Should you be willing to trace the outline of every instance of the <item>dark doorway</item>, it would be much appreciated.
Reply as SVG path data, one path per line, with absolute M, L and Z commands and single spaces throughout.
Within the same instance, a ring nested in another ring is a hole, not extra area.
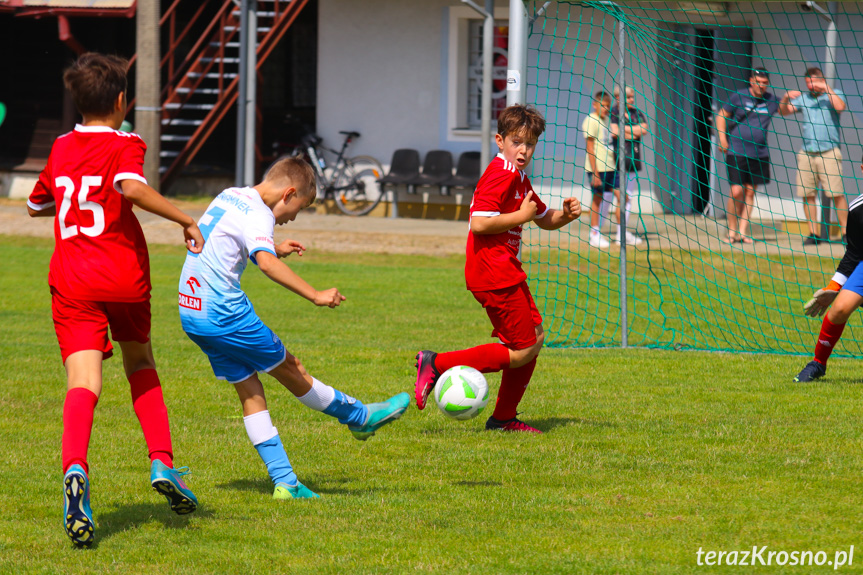
M 664 63 L 669 71 L 667 82 L 669 103 L 667 119 L 668 123 L 667 161 L 667 189 L 660 192 L 665 209 L 672 213 L 683 215 L 705 213 L 711 202 L 711 173 L 717 173 L 718 177 L 714 185 L 720 186 L 725 175 L 718 172 L 711 155 L 711 134 L 713 122 L 713 110 L 721 108 L 731 93 L 746 86 L 751 65 L 752 42 L 751 29 L 743 27 L 725 27 L 699 28 L 689 25 L 680 25 L 674 30 L 672 58 Z M 724 217 L 724 212 L 715 197 L 712 205 L 714 217 Z
M 712 30 L 698 29 L 695 41 L 695 84 L 694 88 L 692 145 L 693 157 L 691 188 L 692 213 L 703 213 L 710 201 L 710 174 L 712 157 L 711 149 L 713 72 L 714 66 L 714 42 Z
M 7 57 L 0 59 L 0 100 L 7 106 L 7 117 L 0 129 L 0 169 L 41 170 L 49 154 L 55 138 L 73 128 L 79 117 L 63 86 L 62 75 L 64 69 L 75 60 L 76 54 L 59 38 L 57 17 L 42 18 L 22 17 L 4 13 L 0 15 L 0 53 Z M 134 54 L 134 20 L 125 18 L 70 17 L 70 33 L 85 49 L 128 57 Z

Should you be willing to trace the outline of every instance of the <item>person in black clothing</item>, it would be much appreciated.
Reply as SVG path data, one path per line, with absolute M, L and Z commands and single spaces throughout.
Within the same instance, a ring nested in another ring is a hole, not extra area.
M 636 181 L 638 171 L 642 169 L 641 154 L 641 138 L 648 133 L 648 125 L 646 116 L 635 106 L 635 92 L 632 87 L 626 86 L 626 109 L 622 130 L 624 134 L 624 152 L 626 156 L 626 182 L 621 184 L 625 191 L 626 199 L 624 205 L 626 217 L 626 222 L 630 222 L 630 189 Z M 615 153 L 615 163 L 617 166 L 619 150 L 619 135 L 621 131 L 620 114 L 620 88 L 616 85 L 614 89 L 615 104 L 610 113 L 610 120 L 613 146 Z M 608 214 L 612 191 L 604 195 L 601 210 L 602 216 L 600 222 Z M 625 236 L 627 245 L 638 245 L 642 243 L 642 239 L 633 233 L 626 230 Z M 619 190 L 615 188 L 614 193 L 618 204 L 617 215 L 619 223 L 621 205 L 620 194 Z M 615 236 L 615 242 L 620 243 L 620 230 L 616 229 Z
M 823 377 L 826 373 L 826 363 L 840 337 L 851 314 L 863 304 L 863 266 L 858 265 L 863 257 L 863 195 L 856 198 L 849 206 L 846 237 L 847 241 L 846 251 L 837 268 L 836 272 L 826 288 L 817 290 L 813 296 L 804 306 L 805 314 L 812 317 L 819 317 L 827 311 L 816 343 L 814 359 L 807 364 L 794 380 L 798 382 L 807 382 Z M 860 168 L 863 173 L 863 159 Z

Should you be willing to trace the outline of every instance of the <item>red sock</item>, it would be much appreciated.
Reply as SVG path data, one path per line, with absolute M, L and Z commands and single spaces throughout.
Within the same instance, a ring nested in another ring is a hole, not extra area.
M 833 324 L 826 315 L 822 324 L 821 330 L 816 343 L 814 360 L 826 366 L 827 361 L 833 350 L 835 345 L 840 338 L 846 324 Z
M 517 414 L 516 410 L 524 394 L 532 376 L 537 361 L 535 357 L 532 361 L 518 368 L 504 369 L 502 373 L 502 378 L 493 416 L 496 420 L 505 421 L 515 418 Z
M 93 423 L 95 407 L 98 401 L 98 396 L 88 389 L 77 387 L 68 390 L 65 399 L 63 411 L 62 460 L 63 473 L 65 474 L 69 467 L 74 464 L 80 464 L 85 471 L 89 473 L 87 454 Z
M 463 365 L 471 367 L 483 373 L 496 372 L 508 368 L 510 362 L 509 349 L 501 344 L 495 343 L 482 345 L 472 348 L 438 354 L 435 360 L 435 367 L 440 374 L 453 367 Z
M 155 369 L 142 369 L 132 374 L 129 378 L 134 410 L 139 420 L 145 439 L 151 461 L 159 460 L 167 466 L 173 468 L 173 458 L 170 430 L 167 409 L 164 401 L 159 377 Z

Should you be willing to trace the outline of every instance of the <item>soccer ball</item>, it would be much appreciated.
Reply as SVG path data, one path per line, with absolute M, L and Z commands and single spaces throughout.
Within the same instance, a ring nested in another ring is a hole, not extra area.
M 476 369 L 466 366 L 456 366 L 443 373 L 438 380 L 433 392 L 435 400 L 442 413 L 450 418 L 458 420 L 466 420 L 477 416 L 487 404 L 489 395 L 488 385 L 484 376 Z

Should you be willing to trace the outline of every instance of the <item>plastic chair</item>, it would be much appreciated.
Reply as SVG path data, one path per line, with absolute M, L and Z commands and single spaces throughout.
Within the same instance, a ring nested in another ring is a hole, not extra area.
M 451 152 L 444 150 L 432 150 L 426 156 L 423 165 L 422 173 L 406 182 L 409 187 L 409 192 L 414 193 L 410 190 L 410 186 L 441 186 L 443 182 L 453 177 L 453 158 Z
M 459 158 L 456 173 L 447 180 L 441 183 L 441 193 L 444 195 L 449 195 L 449 189 L 453 187 L 475 188 L 480 178 L 480 152 L 471 151 L 462 153 Z
M 420 156 L 418 151 L 414 149 L 398 149 L 394 152 L 389 173 L 383 177 L 377 180 L 381 186 L 381 192 L 384 192 L 386 184 L 394 184 L 392 185 L 406 184 L 410 180 L 417 178 L 419 174 L 420 160 Z

